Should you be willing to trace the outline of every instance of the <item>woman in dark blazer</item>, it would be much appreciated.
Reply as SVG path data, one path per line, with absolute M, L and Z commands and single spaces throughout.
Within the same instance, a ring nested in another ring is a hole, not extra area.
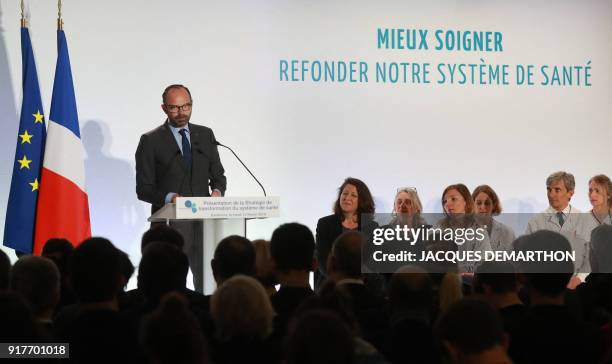
M 358 179 L 349 177 L 343 182 L 338 191 L 338 196 L 334 204 L 333 210 L 333 214 L 322 218 L 318 220 L 316 231 L 316 251 L 318 263 L 318 268 L 315 274 L 314 280 L 315 284 L 315 290 L 320 287 L 327 277 L 326 267 L 327 259 L 335 239 L 345 231 L 352 230 L 358 230 L 370 237 L 373 230 L 377 225 L 372 218 L 374 216 L 362 216 L 362 214 L 373 214 L 375 210 L 375 205 L 371 194 L 366 184 L 362 181 Z

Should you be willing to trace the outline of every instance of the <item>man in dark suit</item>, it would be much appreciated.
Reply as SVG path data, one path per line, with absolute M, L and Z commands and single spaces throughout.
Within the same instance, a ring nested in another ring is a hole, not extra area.
M 160 126 L 142 135 L 136 153 L 136 187 L 138 199 L 152 204 L 152 214 L 168 202 L 175 202 L 177 196 L 223 196 L 226 188 L 226 180 L 218 152 L 214 135 L 210 128 L 189 123 L 191 115 L 193 103 L 189 89 L 182 85 L 170 85 L 164 90 L 162 108 L 168 119 Z M 171 224 L 183 235 L 185 242 L 184 250 L 188 257 L 194 280 L 195 290 L 203 292 L 203 240 L 201 222 L 178 221 Z

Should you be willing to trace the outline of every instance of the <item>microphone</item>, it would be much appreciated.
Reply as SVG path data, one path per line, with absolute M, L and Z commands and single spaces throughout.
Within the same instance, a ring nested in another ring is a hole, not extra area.
M 258 179 L 255 176 L 238 156 L 231 148 L 221 143 L 216 140 L 214 140 L 214 144 L 225 148 L 229 150 L 237 159 L 249 173 L 253 178 L 259 185 L 261 188 L 263 192 L 264 196 L 267 196 L 265 189 Z

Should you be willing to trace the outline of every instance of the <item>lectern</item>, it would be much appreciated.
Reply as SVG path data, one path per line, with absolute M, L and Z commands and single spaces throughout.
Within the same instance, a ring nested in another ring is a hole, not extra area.
M 148 218 L 148 222 L 163 222 L 169 225 L 172 220 L 199 220 L 203 221 L 203 267 L 203 292 L 210 295 L 216 287 L 210 263 L 214 255 L 214 251 L 220 240 L 230 235 L 239 235 L 247 237 L 247 219 L 279 217 L 279 197 L 178 197 L 175 203 L 168 203 Z

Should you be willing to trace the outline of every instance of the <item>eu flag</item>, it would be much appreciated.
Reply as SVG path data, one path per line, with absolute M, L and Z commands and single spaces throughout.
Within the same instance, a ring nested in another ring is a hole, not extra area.
M 44 153 L 46 134 L 45 119 L 42 104 L 36 68 L 29 32 L 26 27 L 21 27 L 22 68 L 22 78 L 23 96 L 13 172 L 6 215 L 4 237 L 4 245 L 25 253 L 31 253 L 33 246 L 36 210 L 41 169 Z

